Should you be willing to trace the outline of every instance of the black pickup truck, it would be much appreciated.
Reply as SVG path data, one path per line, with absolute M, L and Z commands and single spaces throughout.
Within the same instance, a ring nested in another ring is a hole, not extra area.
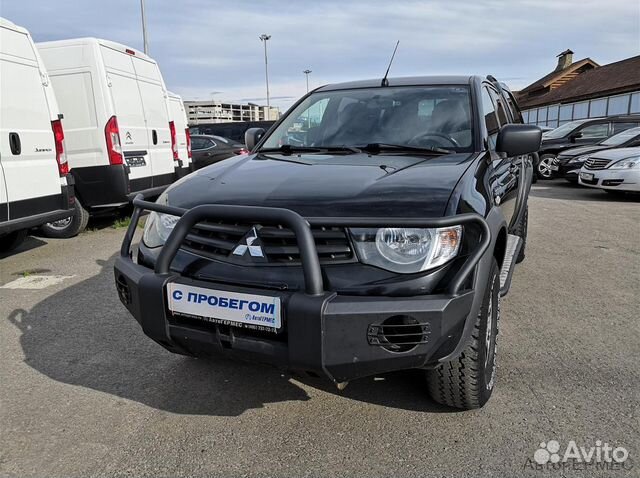
M 133 216 L 114 269 L 119 297 L 149 337 L 170 351 L 195 357 L 223 353 L 329 378 L 342 388 L 352 379 L 403 369 L 425 369 L 432 399 L 463 410 L 484 406 L 494 389 L 500 299 L 509 289 L 514 265 L 524 259 L 528 217 L 527 201 L 533 172 L 531 161 L 541 144 L 541 129 L 524 124 L 509 91 L 492 77 L 405 77 L 322 86 L 301 99 L 266 133 L 260 129 L 248 130 L 245 140 L 252 153 L 231 158 L 191 174 L 169 187 L 154 204 L 135 198 Z M 150 211 L 136 255 L 132 253 L 132 242 L 141 211 Z

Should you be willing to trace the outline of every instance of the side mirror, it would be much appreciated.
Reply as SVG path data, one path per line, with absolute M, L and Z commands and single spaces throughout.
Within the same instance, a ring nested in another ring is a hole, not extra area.
M 255 146 L 261 139 L 265 132 L 264 128 L 249 128 L 245 133 L 245 142 L 246 148 L 251 152 Z
M 538 126 L 519 124 L 510 124 L 502 127 L 498 134 L 496 142 L 496 152 L 504 153 L 509 157 L 523 155 L 537 152 L 540 148 L 542 137 L 542 130 Z
M 575 142 L 575 140 L 583 137 L 583 133 L 581 132 L 576 132 L 570 136 L 570 140 L 571 142 Z

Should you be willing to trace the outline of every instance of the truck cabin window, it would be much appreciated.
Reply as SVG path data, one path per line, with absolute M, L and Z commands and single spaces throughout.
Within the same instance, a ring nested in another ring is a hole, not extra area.
M 472 151 L 473 127 L 469 89 L 465 86 L 422 86 L 418 87 L 406 87 L 366 88 L 313 93 L 298 105 L 269 136 L 262 147 L 266 149 L 288 145 L 300 147 L 361 147 L 374 143 L 380 143 L 416 147 L 437 147 L 459 152 Z

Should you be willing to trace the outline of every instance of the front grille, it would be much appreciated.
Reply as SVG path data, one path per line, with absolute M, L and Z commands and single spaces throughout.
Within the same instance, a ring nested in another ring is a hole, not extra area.
M 207 221 L 197 224 L 186 237 L 181 247 L 184 250 L 204 257 L 231 262 L 245 261 L 234 256 L 232 252 L 254 225 L 248 224 Z M 268 264 L 290 265 L 300 264 L 300 253 L 294 233 L 289 229 L 279 226 L 268 226 L 260 227 L 258 224 L 255 228 Z M 321 264 L 331 264 L 353 262 L 355 258 L 345 229 L 333 227 L 312 227 L 312 232 Z
M 606 159 L 590 158 L 584 163 L 584 167 L 587 169 L 596 170 L 600 170 L 604 169 L 610 164 L 611 160 Z

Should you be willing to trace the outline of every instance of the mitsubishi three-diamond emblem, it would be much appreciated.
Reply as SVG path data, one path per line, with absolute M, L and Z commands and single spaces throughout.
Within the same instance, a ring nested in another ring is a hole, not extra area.
M 260 241 L 257 236 L 257 231 L 255 227 L 252 227 L 246 235 L 242 239 L 233 251 L 233 255 L 244 256 L 248 252 L 251 257 L 265 258 L 264 253 L 260 244 Z

